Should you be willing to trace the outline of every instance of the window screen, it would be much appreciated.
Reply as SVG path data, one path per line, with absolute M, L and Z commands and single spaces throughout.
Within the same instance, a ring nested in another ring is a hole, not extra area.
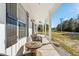
M 6 6 L 6 44 L 7 42 L 6 46 L 7 48 L 11 46 L 17 42 L 17 15 L 16 17 L 17 13 L 17 4 L 11 3 L 7 3 Z
M 26 37 L 27 31 L 26 26 L 27 28 L 26 24 L 27 26 L 27 17 L 26 12 L 22 5 L 20 4 L 18 4 L 18 12 L 17 10 L 18 14 L 17 13 L 18 17 L 18 30 L 19 34 L 18 32 L 19 36 L 19 40 L 20 39 L 24 37 Z
M 26 36 L 26 24 L 23 23 L 19 21 L 18 24 L 19 22 L 18 26 L 19 24 L 19 38 L 27 37 Z

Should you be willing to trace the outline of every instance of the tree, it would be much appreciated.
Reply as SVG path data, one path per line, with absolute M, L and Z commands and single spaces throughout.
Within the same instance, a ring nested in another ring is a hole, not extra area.
M 70 18 L 69 22 L 68 20 L 68 31 L 70 31 L 71 33 L 72 29 L 73 25 L 72 27 L 73 18 Z
M 61 29 L 61 24 L 58 24 L 57 27 L 57 31 L 60 31 Z
M 75 28 L 76 26 L 75 31 L 78 32 L 79 32 L 79 21 L 76 21 L 75 24 Z
M 63 22 L 62 27 L 63 31 L 68 31 L 68 20 L 67 20 Z
M 62 32 L 63 31 L 75 32 L 79 32 L 79 20 L 77 19 L 69 18 L 71 19 L 66 20 L 62 22 Z M 59 24 L 58 24 L 56 29 L 59 31 L 61 30 L 61 23 Z

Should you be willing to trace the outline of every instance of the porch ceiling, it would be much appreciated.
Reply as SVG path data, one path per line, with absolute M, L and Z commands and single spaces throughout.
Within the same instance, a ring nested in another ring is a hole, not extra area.
M 53 3 L 22 3 L 22 4 L 25 9 L 25 10 L 29 12 L 31 18 L 35 20 L 35 24 L 36 22 L 38 24 L 40 20 L 43 24 L 45 20 L 45 19 L 49 19 L 49 12 L 53 13 L 54 11 L 55 13 L 56 8 L 61 4 Z

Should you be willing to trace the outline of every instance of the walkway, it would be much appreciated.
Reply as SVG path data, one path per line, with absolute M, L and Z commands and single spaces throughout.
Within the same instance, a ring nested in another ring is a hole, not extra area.
M 49 45 L 45 45 L 38 49 L 38 53 L 39 51 L 40 53 L 41 54 L 37 53 L 38 55 L 47 56 L 59 56 L 59 54 L 51 44 L 47 44 Z M 42 36 L 43 38 L 42 42 L 43 40 L 43 43 L 48 43 L 49 42 L 46 37 Z

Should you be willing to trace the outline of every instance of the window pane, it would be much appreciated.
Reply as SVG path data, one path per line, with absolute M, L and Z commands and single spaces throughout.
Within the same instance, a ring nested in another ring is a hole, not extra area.
M 19 38 L 27 37 L 26 36 L 26 24 L 23 23 L 19 21 L 18 23 L 19 29 Z
M 17 5 L 13 3 L 11 3 L 13 4 L 9 3 L 7 4 L 6 5 L 7 8 L 6 9 L 7 14 L 6 17 L 6 39 L 7 43 L 6 46 L 7 48 L 11 46 L 17 42 L 17 18 L 16 20 L 17 16 L 16 17 L 17 13 L 16 14 L 17 10 L 17 7 L 16 9 Z

